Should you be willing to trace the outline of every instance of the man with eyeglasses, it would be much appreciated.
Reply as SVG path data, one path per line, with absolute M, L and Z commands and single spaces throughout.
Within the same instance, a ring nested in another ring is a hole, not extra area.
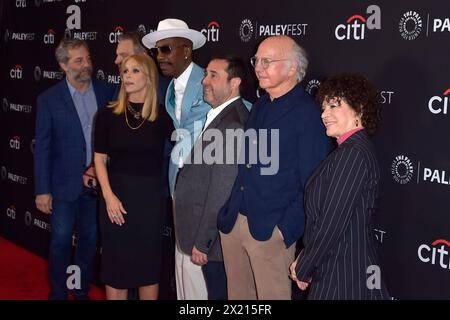
M 253 129 L 257 132 L 256 137 L 244 141 L 242 152 L 246 157 L 239 166 L 238 174 L 229 200 L 220 211 L 218 218 L 224 261 L 228 282 L 228 299 L 291 299 L 291 281 L 289 277 L 289 267 L 294 258 L 296 242 L 303 233 L 305 220 L 303 201 L 303 191 L 307 180 L 317 166 L 330 150 L 330 144 L 321 121 L 319 108 L 300 83 L 304 78 L 308 64 L 306 53 L 293 39 L 287 36 L 274 36 L 266 39 L 259 45 L 256 55 L 251 59 L 260 87 L 266 91 L 253 106 L 246 128 L 247 131 Z M 271 158 L 278 157 L 278 171 L 268 176 L 262 169 L 268 165 L 262 158 L 257 157 L 255 162 L 250 151 L 256 147 L 261 148 L 264 144 L 271 146 Z M 267 141 L 267 137 L 277 137 L 271 134 L 271 130 L 278 130 L 278 141 Z
M 163 74 L 173 78 L 166 92 L 165 103 L 168 114 L 172 117 L 175 129 L 177 129 L 176 144 L 172 152 L 169 168 L 169 184 L 172 197 L 174 193 L 174 188 L 179 169 L 183 167 L 183 162 L 190 153 L 193 146 L 205 123 L 206 115 L 211 108 L 203 99 L 203 93 L 202 80 L 204 76 L 204 70 L 193 62 L 193 50 L 200 48 L 206 43 L 206 37 L 198 31 L 189 28 L 185 21 L 177 19 L 166 19 L 159 22 L 157 30 L 144 36 L 142 41 L 156 59 Z M 206 283 L 200 266 L 192 262 L 190 252 L 183 252 L 176 243 L 175 261 L 176 267 L 175 274 L 176 278 L 177 296 L 179 300 L 192 299 L 207 299 Z

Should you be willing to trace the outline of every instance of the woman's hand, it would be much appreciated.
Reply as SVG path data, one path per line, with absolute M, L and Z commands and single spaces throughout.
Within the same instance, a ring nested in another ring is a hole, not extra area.
M 108 215 L 112 223 L 115 223 L 121 226 L 121 225 L 125 223 L 125 220 L 123 215 L 127 213 L 123 206 L 121 201 L 112 193 L 111 194 L 104 197 L 106 202 L 107 210 Z
M 306 290 L 309 285 L 309 282 L 300 281 L 297 277 L 296 272 L 296 266 L 299 259 L 302 255 L 302 251 L 298 256 L 296 260 L 290 265 L 290 278 L 294 281 L 295 281 L 300 290 L 304 290 L 302 291 Z

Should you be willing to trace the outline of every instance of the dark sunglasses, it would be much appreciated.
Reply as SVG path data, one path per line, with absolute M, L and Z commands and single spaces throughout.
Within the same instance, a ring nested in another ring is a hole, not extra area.
M 150 54 L 151 52 L 152 56 L 157 57 L 159 53 L 160 54 L 169 55 L 173 50 L 179 47 L 184 47 L 187 45 L 183 44 L 181 45 L 176 46 L 172 45 L 166 45 L 158 47 L 154 47 L 150 49 Z

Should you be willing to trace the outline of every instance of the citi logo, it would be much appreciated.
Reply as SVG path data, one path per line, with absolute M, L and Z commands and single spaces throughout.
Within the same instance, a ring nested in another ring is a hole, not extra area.
M 443 92 L 443 96 L 435 96 L 431 97 L 428 103 L 428 107 L 430 112 L 434 114 L 447 114 L 448 110 L 448 101 L 449 99 L 448 95 L 450 92 L 450 88 L 448 89 L 447 89 Z
M 15 6 L 18 8 L 26 8 L 27 6 L 26 0 L 16 0 L 15 2 Z
M 53 29 L 48 29 L 47 33 L 44 35 L 43 39 L 45 44 L 54 44 L 55 39 L 55 35 L 53 34 L 55 33 Z
M 14 137 L 10 139 L 9 144 L 10 148 L 13 149 L 20 150 L 20 145 L 21 145 L 20 141 L 20 137 L 16 136 L 14 136 Z
M 117 43 L 119 40 L 120 35 L 123 34 L 124 28 L 120 26 L 117 26 L 114 30 L 114 32 L 111 32 L 109 35 L 109 42 L 112 43 Z
M 346 24 L 339 24 L 335 29 L 335 35 L 336 39 L 341 40 L 365 40 L 366 27 L 368 30 L 381 29 L 381 10 L 379 6 L 375 5 L 370 5 L 366 10 L 366 14 L 370 14 L 367 19 L 360 15 L 352 15 L 346 20 Z
M 391 165 L 391 172 L 393 176 L 394 181 L 400 184 L 406 184 L 410 182 L 412 178 L 414 171 L 413 165 L 412 162 L 407 156 L 403 155 L 397 155 Z
M 22 79 L 23 71 L 23 69 L 21 65 L 17 64 L 10 71 L 10 77 L 13 79 Z
M 399 22 L 399 30 L 401 35 L 403 39 L 408 40 L 413 40 L 417 38 L 420 34 L 422 30 L 423 26 L 421 16 L 417 12 L 413 11 L 409 11 L 404 13 Z
M 219 40 L 219 33 L 220 27 L 219 23 L 215 21 L 211 21 L 208 25 L 206 29 L 202 29 L 201 32 L 206 38 L 208 42 L 218 42 Z
M 6 210 L 6 214 L 7 216 L 8 217 L 14 220 L 16 219 L 16 209 L 14 205 L 10 205 Z
M 450 269 L 450 265 L 449 252 L 445 248 L 450 246 L 450 242 L 446 240 L 442 239 L 436 239 L 431 245 L 423 244 L 418 247 L 417 253 L 420 260 L 425 263 L 429 263 L 433 265 L 438 265 L 444 269 Z

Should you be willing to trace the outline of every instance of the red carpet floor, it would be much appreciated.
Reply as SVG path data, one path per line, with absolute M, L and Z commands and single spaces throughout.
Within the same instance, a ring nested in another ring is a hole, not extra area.
M 20 247 L 0 237 L 0 300 L 46 300 L 50 291 L 47 275 L 47 261 Z M 91 300 L 104 300 L 104 291 L 92 285 L 90 293 Z

